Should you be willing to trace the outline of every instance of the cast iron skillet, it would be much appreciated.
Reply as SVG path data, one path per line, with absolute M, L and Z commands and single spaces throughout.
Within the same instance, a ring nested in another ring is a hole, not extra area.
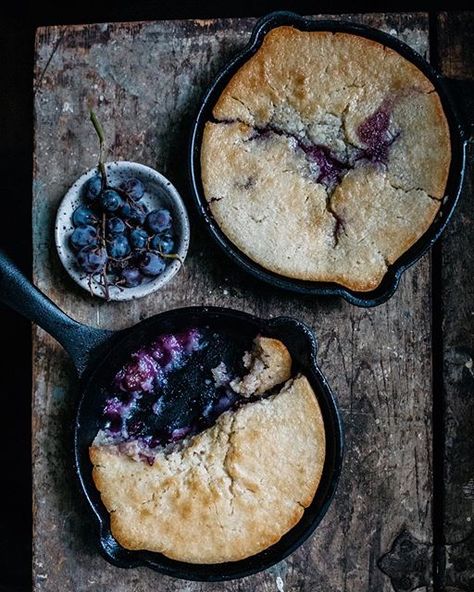
M 248 44 L 219 74 L 205 96 L 192 129 L 188 161 L 191 190 L 198 212 L 214 240 L 231 259 L 251 275 L 276 287 L 307 295 L 326 296 L 339 296 L 351 303 L 363 307 L 369 307 L 379 305 L 391 297 L 397 288 L 402 273 L 418 260 L 439 238 L 452 215 L 461 191 L 465 171 L 467 135 L 463 128 L 458 112 L 447 87 L 447 81 L 438 73 L 417 53 L 404 43 L 387 33 L 359 24 L 341 21 L 311 20 L 289 12 L 274 12 L 257 21 Z M 212 214 L 205 198 L 201 180 L 200 161 L 200 151 L 204 126 L 207 121 L 212 120 L 212 110 L 224 88 L 235 73 L 260 47 L 266 34 L 271 30 L 282 25 L 292 26 L 302 31 L 325 31 L 350 33 L 374 40 L 393 49 L 417 66 L 431 81 L 439 95 L 449 124 L 451 139 L 452 157 L 445 197 L 436 218 L 425 234 L 388 269 L 380 285 L 372 291 L 360 292 L 348 289 L 335 283 L 299 280 L 286 277 L 270 271 L 253 261 L 239 250 L 220 229 Z
M 246 576 L 267 568 L 283 559 L 305 541 L 322 519 L 334 495 L 341 468 L 343 445 L 343 428 L 335 399 L 327 382 L 316 363 L 316 338 L 307 326 L 292 318 L 282 317 L 266 320 L 245 313 L 223 308 L 195 307 L 171 310 L 148 319 L 131 328 L 116 332 L 97 329 L 80 324 L 61 311 L 22 274 L 8 257 L 0 251 L 0 299 L 21 314 L 39 325 L 56 339 L 71 356 L 80 380 L 80 388 L 74 425 L 74 461 L 81 488 L 88 501 L 97 522 L 97 533 L 102 554 L 109 561 L 119 567 L 146 566 L 164 574 L 189 580 L 220 581 Z M 141 551 L 127 551 L 114 540 L 111 534 L 108 514 L 92 481 L 88 449 L 99 427 L 99 420 L 106 395 L 102 387 L 108 385 L 128 354 L 154 337 L 166 332 L 177 332 L 188 327 L 209 327 L 229 334 L 228 348 L 237 347 L 241 356 L 243 344 L 249 344 L 258 333 L 281 339 L 289 349 L 294 362 L 294 370 L 304 372 L 315 390 L 323 414 L 327 441 L 327 453 L 321 481 L 314 500 L 306 510 L 300 522 L 276 544 L 255 556 L 237 562 L 209 565 L 196 565 L 170 560 L 160 554 Z

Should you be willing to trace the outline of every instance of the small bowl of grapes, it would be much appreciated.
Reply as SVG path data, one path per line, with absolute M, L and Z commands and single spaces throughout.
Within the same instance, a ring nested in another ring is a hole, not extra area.
M 190 233 L 188 216 L 181 197 L 171 182 L 154 169 L 139 163 L 124 161 L 102 163 L 85 173 L 76 181 L 65 195 L 58 209 L 55 228 L 55 239 L 59 257 L 70 276 L 81 286 L 93 295 L 109 300 L 119 301 L 140 298 L 161 288 L 175 276 L 182 266 L 188 250 Z

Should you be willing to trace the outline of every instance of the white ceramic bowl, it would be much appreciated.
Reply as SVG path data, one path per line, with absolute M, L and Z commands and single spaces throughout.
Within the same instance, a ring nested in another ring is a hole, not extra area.
M 180 195 L 168 179 L 150 167 L 138 163 L 125 161 L 114 161 L 106 164 L 108 184 L 113 187 L 117 186 L 125 179 L 129 177 L 135 177 L 141 180 L 145 187 L 145 194 L 139 203 L 144 205 L 148 211 L 155 209 L 164 208 L 168 209 L 172 214 L 176 246 L 175 251 L 183 262 L 188 250 L 190 235 L 189 222 L 186 210 Z M 70 245 L 70 236 L 74 229 L 71 218 L 74 211 L 78 206 L 85 203 L 82 198 L 83 185 L 98 172 L 96 166 L 78 178 L 65 195 L 58 208 L 55 226 L 55 240 L 58 253 L 63 264 L 68 273 L 81 287 L 99 297 L 106 298 L 104 288 L 95 281 L 90 282 L 88 276 L 78 268 L 75 258 L 75 254 Z M 155 278 L 146 278 L 139 286 L 132 288 L 119 287 L 113 285 L 109 286 L 109 299 L 119 301 L 135 299 L 142 297 L 159 289 L 163 286 L 179 271 L 181 264 L 178 259 L 170 259 L 165 271 Z

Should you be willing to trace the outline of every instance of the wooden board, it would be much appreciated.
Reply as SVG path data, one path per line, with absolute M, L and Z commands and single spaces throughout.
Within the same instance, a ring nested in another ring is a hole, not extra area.
M 116 329 L 166 309 L 193 304 L 223 305 L 267 316 L 290 314 L 302 319 L 315 329 L 320 341 L 319 361 L 338 396 L 346 427 L 346 454 L 343 474 L 335 501 L 314 536 L 286 560 L 265 573 L 227 584 L 203 584 L 173 580 L 143 568 L 121 572 L 107 563 L 96 553 L 96 529 L 74 481 L 69 439 L 76 385 L 71 364 L 60 347 L 40 329 L 34 329 L 33 457 L 34 461 L 34 585 L 37 592 L 108 590 L 119 592 L 146 591 L 316 591 L 391 591 L 390 581 L 377 567 L 377 559 L 388 550 L 397 534 L 406 526 L 422 541 L 432 540 L 431 507 L 431 394 L 432 390 L 430 260 L 427 255 L 405 275 L 395 296 L 386 304 L 371 310 L 358 309 L 338 299 L 302 298 L 276 291 L 245 276 L 225 259 L 201 229 L 191 207 L 185 175 L 185 158 L 189 128 L 203 91 L 226 60 L 247 42 L 254 19 L 237 20 L 185 21 L 41 28 L 36 36 L 34 188 L 33 192 L 34 278 L 37 285 L 74 318 L 90 325 Z M 97 144 L 88 119 L 88 107 L 94 107 L 104 125 L 111 149 L 110 158 L 135 160 L 153 166 L 172 179 L 190 207 L 193 243 L 184 269 L 162 292 L 133 303 L 104 303 L 81 291 L 62 269 L 54 249 L 52 230 L 56 207 L 69 185 L 97 160 Z M 428 51 L 428 20 L 426 15 L 363 15 L 352 18 L 395 34 L 426 56 Z
M 446 584 L 459 585 L 463 582 L 466 590 L 474 588 L 474 354 L 474 252 L 474 215 L 472 205 L 472 198 L 474 190 L 474 147 L 471 143 L 468 149 L 469 160 L 464 191 L 464 196 L 442 241 L 439 250 L 441 269 L 441 293 L 443 346 L 442 351 L 442 392 L 444 412 L 441 426 L 444 430 L 441 454 L 444 458 L 443 469 L 443 530 L 442 534 L 447 545 L 447 568 Z M 474 42 L 474 13 L 440 14 L 437 22 L 439 45 L 444 49 L 439 52 L 440 69 L 444 75 L 456 80 L 455 91 L 459 101 L 462 92 L 473 122 L 474 82 L 474 56 L 472 50 Z M 458 554 L 471 559 L 458 564 L 452 559 Z

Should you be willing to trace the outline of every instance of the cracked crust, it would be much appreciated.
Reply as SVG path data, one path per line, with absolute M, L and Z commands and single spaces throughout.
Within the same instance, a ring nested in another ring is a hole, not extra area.
M 255 262 L 276 273 L 298 279 L 336 282 L 356 291 L 368 291 L 378 286 L 390 265 L 426 232 L 438 212 L 445 189 L 451 158 L 449 129 L 439 97 L 431 83 L 418 68 L 394 51 L 376 42 L 346 33 L 302 32 L 290 27 L 281 27 L 271 31 L 256 54 L 238 70 L 222 93 L 213 110 L 215 121 L 206 123 L 201 150 L 201 167 L 204 192 L 214 217 L 223 231 L 236 246 Z M 368 162 L 358 156 L 365 146 L 358 134 L 359 126 L 382 107 L 390 111 L 390 132 L 394 139 L 389 148 L 386 164 Z M 334 158 L 345 164 L 346 170 L 334 188 L 316 180 L 314 166 L 301 146 L 305 144 L 328 146 Z
M 314 393 L 305 377 L 301 375 L 285 384 L 277 395 L 241 406 L 237 411 L 223 413 L 214 426 L 186 441 L 183 446 L 168 454 L 158 453 L 153 465 L 135 461 L 118 452 L 117 446 L 91 446 L 90 451 L 94 482 L 111 517 L 111 527 L 114 538 L 125 548 L 134 550 L 143 549 L 159 552 L 171 558 L 192 563 L 217 563 L 242 559 L 260 552 L 276 542 L 301 519 L 304 510 L 312 501 L 321 477 L 325 455 L 325 434 L 321 412 Z
M 285 345 L 280 340 L 259 336 L 254 341 L 253 350 L 244 354 L 244 365 L 248 369 L 248 373 L 241 378 L 233 380 L 230 384 L 231 388 L 237 393 L 245 397 L 256 396 L 261 395 L 289 379 L 291 375 L 291 371 L 292 359 Z

